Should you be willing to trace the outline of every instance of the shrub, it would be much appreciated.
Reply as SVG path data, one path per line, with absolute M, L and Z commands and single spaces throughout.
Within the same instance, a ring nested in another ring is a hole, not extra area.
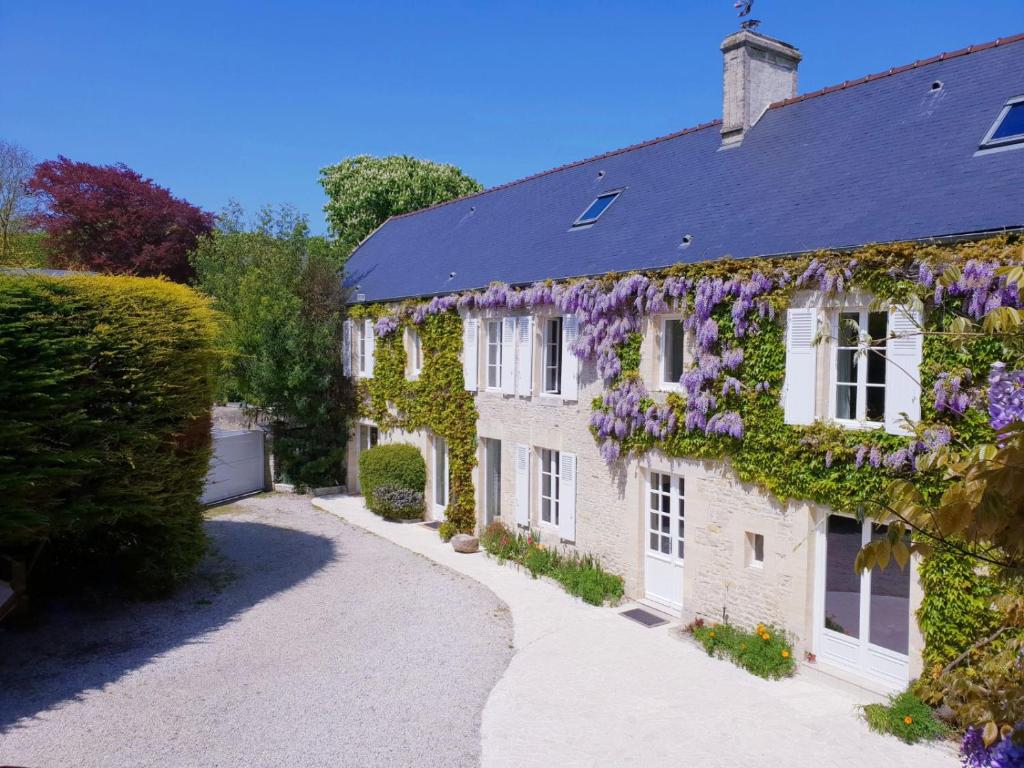
M 0 553 L 18 557 L 45 542 L 54 573 L 64 585 L 78 586 L 101 575 L 145 595 L 163 592 L 191 571 L 205 547 L 200 499 L 210 455 L 210 416 L 217 359 L 215 319 L 205 300 L 188 288 L 161 280 L 124 277 L 54 277 L 0 275 L 0 499 Z
M 946 736 L 947 728 L 935 715 L 931 708 L 910 691 L 906 691 L 899 694 L 889 696 L 889 704 L 870 704 L 863 707 L 864 718 L 871 729 L 876 732 L 895 736 L 905 742 L 914 743 L 924 740 L 931 740 Z
M 378 486 L 386 485 L 423 492 L 426 484 L 426 465 L 417 447 L 407 444 L 388 444 L 375 446 L 360 453 L 359 461 L 359 476 L 360 486 L 370 509 L 375 511 L 374 491 Z
M 560 553 L 555 549 L 543 546 L 533 532 L 527 533 L 514 532 L 500 522 L 496 521 L 488 525 L 481 534 L 480 541 L 484 550 L 501 561 L 513 561 L 522 564 L 534 578 L 545 575 L 559 582 L 566 591 L 593 605 L 601 605 L 607 600 L 614 601 L 622 597 L 624 590 L 622 577 L 604 571 L 593 556 L 567 555 Z
M 387 484 L 378 486 L 373 490 L 373 508 L 376 513 L 389 520 L 411 520 L 422 519 L 424 511 L 424 496 L 423 492 Z
M 768 679 L 777 679 L 790 676 L 796 671 L 792 648 L 784 632 L 770 625 L 759 624 L 754 631 L 746 631 L 728 624 L 706 624 L 701 621 L 695 621 L 687 628 L 711 656 L 726 658 L 755 675 Z

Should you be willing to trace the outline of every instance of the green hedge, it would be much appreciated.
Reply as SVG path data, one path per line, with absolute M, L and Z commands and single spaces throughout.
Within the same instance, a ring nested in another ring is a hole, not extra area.
M 360 453 L 359 461 L 359 476 L 360 488 L 370 509 L 375 511 L 374 491 L 378 486 L 387 485 L 423 492 L 426 485 L 426 466 L 422 456 L 416 447 L 408 444 L 377 445 Z
M 215 316 L 204 299 L 187 287 L 155 279 L 89 276 L 56 278 L 0 274 L 0 550 L 18 556 L 43 541 L 53 573 L 74 585 L 99 575 L 146 595 L 164 591 L 189 572 L 205 551 L 200 498 L 210 454 L 210 415 L 217 358 Z

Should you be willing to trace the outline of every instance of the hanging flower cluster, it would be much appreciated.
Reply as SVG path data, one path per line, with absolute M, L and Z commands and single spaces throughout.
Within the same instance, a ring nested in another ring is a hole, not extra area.
M 989 378 L 989 388 L 988 393 L 990 425 L 997 430 L 1002 430 L 1014 423 L 1024 421 L 1024 370 L 1007 371 L 1004 363 L 997 363 L 992 366 Z
M 962 387 L 970 381 L 971 373 L 967 368 L 958 373 L 946 372 L 939 373 L 933 386 L 934 404 L 936 411 L 948 413 L 954 416 L 959 417 L 963 415 L 972 402 L 972 397 L 969 391 L 965 391 Z
M 806 270 L 796 280 L 796 287 L 804 288 L 814 285 L 819 290 L 826 293 L 842 292 L 851 285 L 854 271 L 857 265 L 856 260 L 852 260 L 849 264 L 830 267 L 822 260 L 816 258 L 811 261 Z
M 934 289 L 934 302 L 939 305 L 948 297 L 962 298 L 961 310 L 974 320 L 979 320 L 986 314 L 999 307 L 1020 307 L 1020 296 L 1016 286 L 1008 284 L 1005 277 L 997 275 L 998 264 L 991 261 L 970 260 L 966 263 L 954 282 L 948 284 L 937 278 L 932 265 L 921 263 L 918 272 L 918 281 L 923 287 Z
M 398 326 L 398 319 L 393 315 L 384 315 L 378 319 L 374 326 L 374 332 L 376 336 L 381 337 L 387 336 L 396 330 Z
M 883 452 L 878 446 L 861 445 L 856 449 L 855 464 L 859 469 L 866 463 L 875 468 L 883 466 L 895 472 L 915 472 L 917 456 L 937 450 L 941 446 L 949 445 L 952 440 L 952 433 L 949 428 L 942 425 L 926 428 L 920 438 L 903 447 L 888 453 Z M 826 459 L 826 464 L 830 466 L 830 462 Z

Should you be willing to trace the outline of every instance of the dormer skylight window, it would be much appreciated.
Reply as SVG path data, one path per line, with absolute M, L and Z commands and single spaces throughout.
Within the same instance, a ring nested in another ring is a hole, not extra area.
M 1019 96 L 1009 100 L 1004 106 L 995 122 L 980 144 L 981 148 L 986 149 L 1005 146 L 1024 142 L 1024 96 Z
M 576 220 L 573 224 L 573 227 L 580 227 L 590 225 L 597 221 L 600 217 L 617 198 L 621 194 L 621 190 L 600 194 Z

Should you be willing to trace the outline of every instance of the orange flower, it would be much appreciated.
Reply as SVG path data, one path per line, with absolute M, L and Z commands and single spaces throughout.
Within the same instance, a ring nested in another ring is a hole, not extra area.
M 781 654 L 783 658 L 789 658 L 789 654 L 790 655 L 788 650 L 782 650 Z
M 765 632 L 765 624 L 761 623 L 757 625 L 757 633 L 760 634 L 764 634 Z
M 906 716 L 903 718 L 903 722 L 907 725 L 908 725 L 912 724 L 913 720 L 911 716 Z

